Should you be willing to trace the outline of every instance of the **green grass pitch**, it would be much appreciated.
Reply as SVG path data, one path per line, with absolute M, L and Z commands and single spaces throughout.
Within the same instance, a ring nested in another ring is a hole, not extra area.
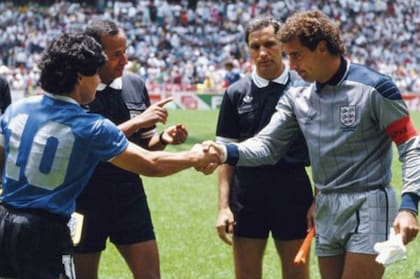
M 216 174 L 205 176 L 192 170 L 187 170 L 172 176 L 163 178 L 143 178 L 155 227 L 159 248 L 162 279 L 234 279 L 232 253 L 231 248 L 219 240 L 214 226 L 217 212 L 217 179 Z M 166 148 L 172 151 L 187 149 L 195 143 L 214 138 L 217 115 L 218 111 L 191 111 L 171 110 L 167 125 L 182 123 L 186 125 L 189 130 L 189 139 L 185 145 Z M 420 258 L 417 254 L 420 249 L 420 236 L 407 246 L 407 260 L 391 265 L 386 271 L 384 278 L 392 279 L 407 278 L 420 278 Z M 114 247 L 108 243 L 108 248 L 103 254 L 100 265 L 99 278 L 104 279 L 117 279 L 132 278 L 127 266 Z M 267 246 L 264 262 L 263 275 L 264 279 L 281 278 L 280 264 L 271 240 Z M 401 176 L 400 164 L 397 156 L 394 156 L 393 173 L 393 185 L 400 194 Z M 316 259 L 312 252 L 311 265 L 311 278 L 316 279 L 320 278 Z M 420 113 L 411 113 L 417 127 L 420 131 Z

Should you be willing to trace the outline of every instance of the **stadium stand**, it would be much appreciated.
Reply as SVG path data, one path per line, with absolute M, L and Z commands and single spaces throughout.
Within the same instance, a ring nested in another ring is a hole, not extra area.
M 272 2 L 266 0 L 230 1 L 226 0 L 210 1 L 197 1 L 196 6 L 190 7 L 187 1 L 167 1 L 152 0 L 127 2 L 107 1 L 109 5 L 103 9 L 58 0 L 52 6 L 40 6 L 34 3 L 23 6 L 17 6 L 11 2 L 0 3 L 0 59 L 0 73 L 7 76 L 14 95 L 23 95 L 36 94 L 38 90 L 37 83 L 39 72 L 36 66 L 40 53 L 49 41 L 63 30 L 82 30 L 89 20 L 96 17 L 112 18 L 123 26 L 129 40 L 128 54 L 130 63 L 126 68 L 141 75 L 155 92 L 168 94 L 182 90 L 211 93 L 223 93 L 225 64 L 229 60 L 241 74 L 249 73 L 251 66 L 247 63 L 248 55 L 243 39 L 243 27 L 249 19 L 260 14 L 271 14 L 282 21 L 293 11 L 317 8 L 335 19 L 341 28 L 347 49 L 347 56 L 393 77 L 402 92 L 406 94 L 420 94 L 420 7 L 417 0 L 400 0 L 396 1 L 374 0 L 319 0 L 297 1 L 289 0 Z

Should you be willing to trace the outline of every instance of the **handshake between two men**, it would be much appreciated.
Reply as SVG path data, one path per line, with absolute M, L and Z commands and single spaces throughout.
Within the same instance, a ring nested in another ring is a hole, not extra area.
M 205 141 L 200 144 L 195 144 L 191 150 L 193 152 L 195 152 L 198 157 L 196 162 L 193 167 L 198 171 L 199 171 L 206 175 L 213 173 L 216 168 L 221 164 L 223 164 L 226 160 L 226 152 L 225 147 L 216 143 L 212 141 Z

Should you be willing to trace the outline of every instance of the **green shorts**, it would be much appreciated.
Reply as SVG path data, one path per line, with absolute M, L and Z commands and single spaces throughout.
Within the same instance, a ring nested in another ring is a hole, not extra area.
M 367 254 L 377 254 L 373 248 L 375 243 L 385 241 L 388 237 L 389 231 L 397 214 L 396 197 L 394 190 L 390 187 L 384 188 L 376 188 L 370 191 L 346 192 L 319 193 L 316 199 L 316 218 L 315 222 L 316 234 L 316 242 L 315 251 L 318 256 L 329 256 L 342 255 L 347 252 Z

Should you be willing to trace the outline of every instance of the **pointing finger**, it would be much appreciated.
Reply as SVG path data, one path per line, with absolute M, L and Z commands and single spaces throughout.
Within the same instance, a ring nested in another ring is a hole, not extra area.
M 157 106 L 162 107 L 168 103 L 172 101 L 173 101 L 173 97 L 169 97 L 167 98 L 166 98 L 157 102 L 158 103 L 155 103 Z

